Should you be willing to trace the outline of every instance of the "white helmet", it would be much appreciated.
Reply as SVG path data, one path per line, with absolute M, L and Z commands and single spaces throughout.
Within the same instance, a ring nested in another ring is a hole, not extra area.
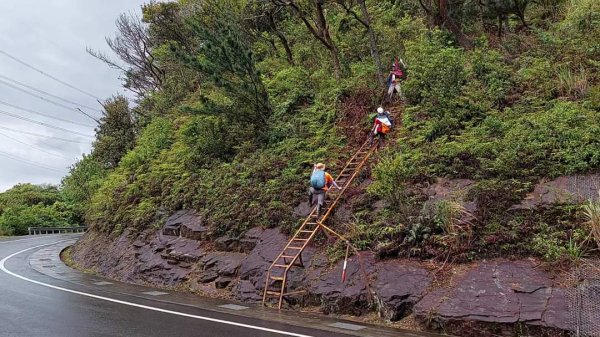
M 381 107 L 380 106 L 377 110 L 378 115 L 379 114 L 383 114 L 384 113 L 384 109 Z

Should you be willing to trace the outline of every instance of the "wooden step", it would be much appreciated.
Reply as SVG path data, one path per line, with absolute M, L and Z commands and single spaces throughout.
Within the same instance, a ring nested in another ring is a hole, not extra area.
M 277 291 L 270 291 L 268 290 L 264 292 L 268 295 L 279 296 L 281 295 L 281 292 Z
M 314 230 L 301 230 L 300 233 L 314 233 Z
M 303 242 L 308 241 L 310 240 L 306 239 L 293 238 L 292 241 L 301 241 Z
M 291 265 L 274 264 L 273 267 L 287 268 Z
M 306 294 L 307 292 L 307 290 L 298 290 L 300 291 L 296 291 L 284 293 L 284 296 L 296 295 L 301 294 Z
M 290 247 L 286 247 L 286 249 L 301 250 L 304 248 L 302 247 L 288 246 Z
M 295 258 L 296 256 L 283 255 L 280 257 L 286 259 L 291 258 Z
M 282 276 L 277 276 L 269 275 L 269 278 L 273 280 L 279 281 L 283 281 L 284 279 L 284 277 Z

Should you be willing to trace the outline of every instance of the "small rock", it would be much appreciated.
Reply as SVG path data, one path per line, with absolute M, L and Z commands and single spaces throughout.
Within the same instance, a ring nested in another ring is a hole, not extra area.
M 217 278 L 215 281 L 215 287 L 218 289 L 223 289 L 227 287 L 232 281 L 232 278 L 228 277 L 222 277 L 224 276 Z
M 214 241 L 215 247 L 216 250 L 221 251 L 231 251 L 235 240 L 229 236 L 224 236 L 219 238 Z
M 207 283 L 211 282 L 215 280 L 219 277 L 218 273 L 214 270 L 210 270 L 203 272 L 199 278 L 198 279 L 199 282 L 203 283 Z
M 421 297 L 431 282 L 431 278 L 425 269 L 409 267 L 396 260 L 392 260 L 378 264 L 377 269 L 377 280 L 374 284 L 374 289 L 380 304 L 380 316 L 391 321 L 396 321 L 410 314 L 413 306 Z

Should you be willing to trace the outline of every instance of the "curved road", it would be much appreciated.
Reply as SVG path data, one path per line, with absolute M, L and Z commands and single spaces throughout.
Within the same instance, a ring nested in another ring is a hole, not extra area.
M 74 271 L 61 264 L 58 258 L 58 252 L 77 238 L 73 235 L 49 235 L 32 237 L 0 240 L 0 336 L 201 336 L 250 337 L 292 336 L 301 337 L 372 336 L 383 337 L 388 336 L 413 337 L 426 335 L 353 324 L 316 316 L 303 318 L 293 313 L 281 313 L 269 309 L 234 306 L 235 310 L 221 308 L 227 303 L 179 293 L 168 294 L 164 291 L 157 295 L 156 289 L 147 288 L 100 279 Z M 153 295 L 147 295 L 150 290 L 154 291 Z M 342 328 L 336 327 L 340 323 Z

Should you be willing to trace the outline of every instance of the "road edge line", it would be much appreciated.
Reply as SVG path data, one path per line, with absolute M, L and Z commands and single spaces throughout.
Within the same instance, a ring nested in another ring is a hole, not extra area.
M 119 300 L 74 290 L 61 287 L 34 280 L 15 273 L 7 269 L 5 266 L 6 261 L 22 253 L 42 247 L 53 245 L 70 240 L 62 240 L 55 242 L 36 246 L 25 249 L 12 254 L 0 260 L 0 270 L 9 275 L 31 283 L 57 290 L 83 296 L 105 301 L 139 308 L 159 312 L 207 321 L 250 329 L 296 337 L 313 337 L 313 336 L 273 329 L 256 326 L 208 317 L 196 315 L 170 310 L 158 308 L 140 304 Z

